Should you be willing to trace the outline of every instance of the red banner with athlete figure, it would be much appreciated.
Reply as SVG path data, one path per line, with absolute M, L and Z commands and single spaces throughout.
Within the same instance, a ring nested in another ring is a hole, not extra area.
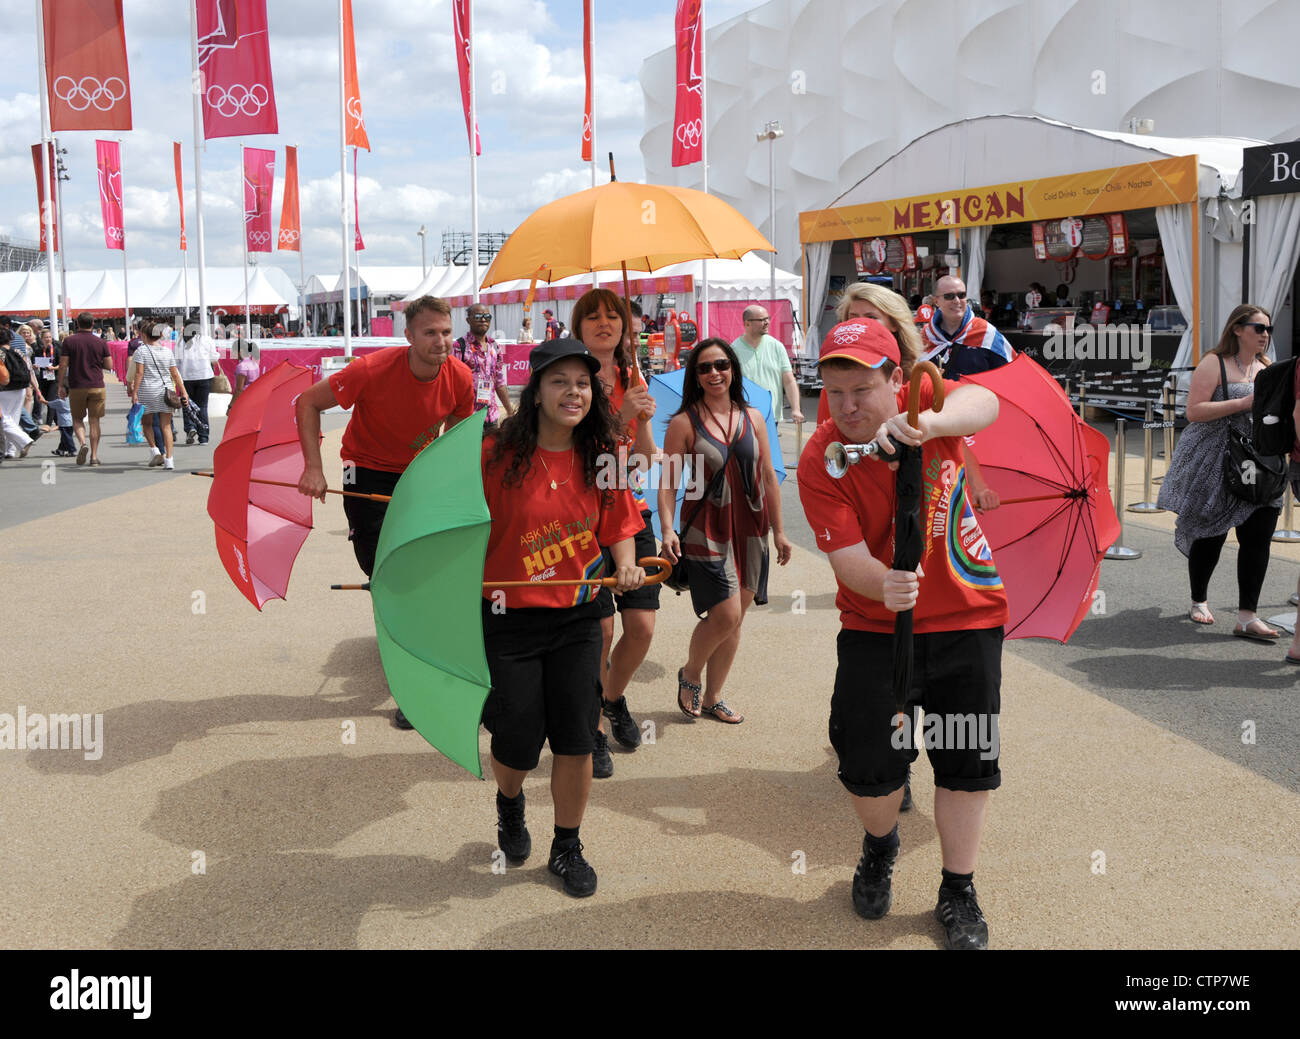
M 54 203 L 54 179 L 56 170 L 52 142 L 47 146 L 48 178 L 43 184 L 42 171 L 41 148 L 39 144 L 31 146 L 38 197 L 39 251 L 44 252 L 48 251 L 45 219 L 47 214 L 54 232 L 54 250 L 59 251 L 59 231 L 57 223 L 57 209 Z
M 251 252 L 272 252 L 272 204 L 275 152 L 267 149 L 245 148 L 243 154 L 244 211 L 247 249 Z
M 300 251 L 300 235 L 301 237 L 297 161 L 297 147 L 287 145 L 286 150 L 285 183 L 278 239 L 279 249 L 289 251 Z
M 676 167 L 702 161 L 703 119 L 702 8 L 700 0 L 678 0 L 675 25 L 676 51 L 676 97 L 673 147 L 671 166 Z
M 118 142 L 97 140 L 96 145 L 98 180 L 106 249 L 124 250 L 124 225 L 120 147 Z
M 476 124 L 471 129 L 470 96 L 470 73 L 472 62 L 472 13 L 470 9 L 470 0 L 453 0 L 453 23 L 460 85 L 467 129 L 467 140 L 472 140 L 476 155 L 482 155 L 481 140 Z
M 131 130 L 132 124 L 129 76 L 121 0 L 44 0 L 43 9 L 46 78 L 52 130 Z
M 179 247 L 181 251 L 187 251 L 187 240 L 185 223 L 181 151 L 181 142 L 174 142 L 174 158 L 175 176 L 178 198 L 180 225 L 180 232 Z
M 278 133 L 278 125 L 270 58 L 265 0 L 195 0 L 197 17 L 197 45 L 205 139 Z
M 592 0 L 583 0 L 583 48 L 585 79 L 584 117 L 581 156 L 583 161 L 592 161 L 592 120 L 593 86 L 592 50 L 593 44 Z
M 343 13 L 344 57 L 344 78 L 346 98 L 346 145 L 372 150 L 365 130 L 357 70 L 351 0 L 342 0 Z

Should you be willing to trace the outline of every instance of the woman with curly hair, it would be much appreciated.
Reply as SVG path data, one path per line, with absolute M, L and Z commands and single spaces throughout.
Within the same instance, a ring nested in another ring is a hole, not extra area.
M 542 745 L 549 741 L 553 758 L 550 784 L 555 813 L 555 833 L 547 866 L 572 897 L 593 895 L 597 876 L 583 856 L 579 830 L 592 783 L 592 754 L 600 716 L 601 612 L 594 585 L 555 585 L 552 581 L 600 578 L 605 569 L 601 546 L 609 547 L 620 594 L 641 587 L 645 576 L 635 557 L 634 539 L 643 523 L 630 491 L 597 487 L 597 476 L 615 449 L 615 429 L 598 375 L 601 363 L 573 339 L 555 339 L 538 346 L 530 353 L 531 376 L 521 395 L 518 410 L 484 440 L 482 459 L 484 493 L 493 520 L 484 568 L 489 580 L 530 582 L 524 588 L 483 588 L 482 622 L 492 687 L 483 711 L 483 724 L 491 734 L 491 766 L 497 782 L 498 842 L 508 863 L 521 864 L 531 852 L 531 839 L 525 823 L 524 779 L 538 765 Z
M 632 336 L 632 323 L 626 301 L 608 289 L 591 289 L 578 300 L 570 316 L 576 337 L 601 365 L 597 377 L 613 411 L 619 474 L 634 496 L 644 524 L 636 539 L 637 558 L 655 555 L 656 545 L 646 493 L 646 474 L 656 449 L 649 424 L 656 407 L 636 362 Z M 602 713 L 615 740 L 627 750 L 635 750 L 641 743 L 641 732 L 626 703 L 626 689 L 649 652 L 660 602 L 657 583 L 617 597 L 606 590 L 598 597 L 602 621 Z M 594 778 L 609 778 L 614 772 L 606 734 L 598 730 L 593 760 Z M 622 636 L 614 642 L 615 610 L 622 619 Z

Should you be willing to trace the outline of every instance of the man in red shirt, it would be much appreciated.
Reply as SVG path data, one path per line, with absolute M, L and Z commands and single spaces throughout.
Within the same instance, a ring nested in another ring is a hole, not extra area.
M 347 367 L 311 387 L 297 399 L 296 416 L 305 464 L 298 486 L 301 493 L 324 501 L 327 487 L 320 454 L 320 413 L 338 405 L 353 411 L 341 443 L 347 489 L 363 493 L 391 495 L 399 479 L 418 452 L 440 434 L 474 412 L 474 379 L 466 364 L 449 355 L 453 341 L 451 307 L 442 299 L 426 295 L 406 306 L 408 348 L 392 347 L 353 360 Z M 357 561 L 368 577 L 373 573 L 376 550 L 387 504 L 346 496 L 343 504 Z M 394 718 L 399 728 L 411 728 L 399 708 Z
M 983 387 L 964 383 L 952 388 L 940 413 L 929 410 L 934 394 L 926 382 L 916 429 L 909 426 L 905 412 L 907 385 L 896 340 L 879 322 L 851 320 L 834 327 L 823 342 L 819 365 L 832 417 L 810 439 L 799 467 L 799 490 L 806 517 L 836 576 L 842 629 L 837 642 L 838 668 L 831 704 L 830 737 L 839 758 L 839 778 L 848 790 L 866 833 L 852 888 L 854 909 L 867 920 L 885 916 L 892 902 L 891 878 L 899 847 L 897 818 L 908 768 L 923 743 L 935 774 L 935 822 L 940 835 L 943 869 L 936 916 L 945 928 L 948 948 L 987 949 L 987 927 L 974 893 L 973 878 L 989 792 L 1000 785 L 997 732 L 1002 636 L 1007 615 L 1006 598 L 966 482 L 961 437 L 987 427 L 997 418 L 997 398 Z M 823 454 L 831 442 L 888 444 L 889 435 L 905 445 L 923 446 L 921 510 L 924 550 L 916 573 L 891 569 L 896 477 L 890 466 L 866 458 L 837 480 L 826 472 Z M 914 683 L 910 698 L 926 709 L 924 726 L 897 710 L 892 683 L 895 614 L 914 609 Z

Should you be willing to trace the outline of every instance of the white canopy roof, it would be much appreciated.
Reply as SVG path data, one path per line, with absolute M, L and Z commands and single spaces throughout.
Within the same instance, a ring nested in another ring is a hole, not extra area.
M 123 310 L 128 300 L 132 309 L 180 309 L 186 305 L 185 292 L 188 284 L 188 306 L 197 307 L 199 302 L 198 270 L 192 266 L 188 269 L 174 268 L 132 268 L 127 271 L 129 299 L 124 298 L 121 268 L 67 272 L 68 296 L 74 313 L 83 310 Z M 46 271 L 0 273 L 0 313 L 41 315 L 50 309 Z M 258 266 L 249 269 L 250 306 L 286 306 L 296 312 L 298 289 L 288 275 L 278 267 Z M 206 302 L 210 308 L 232 309 L 244 306 L 244 271 L 242 267 L 206 267 Z M 55 275 L 56 294 L 61 291 L 60 277 Z
M 355 288 L 358 283 L 365 283 L 371 297 L 380 296 L 391 297 L 395 296 L 406 297 L 426 279 L 421 267 L 411 266 L 362 266 L 351 268 L 351 285 Z M 333 283 L 333 290 L 338 291 L 344 287 L 341 272 Z
M 1210 137 L 1170 138 L 1091 129 L 1033 116 L 999 115 L 968 119 L 942 126 L 912 141 L 827 206 L 834 208 L 960 189 L 1017 182 L 1146 162 L 1157 156 L 1197 155 L 1200 167 L 1199 192 L 1201 198 L 1215 198 L 1221 189 L 1231 196 L 1239 196 L 1243 149 L 1267 142 L 1243 138 Z

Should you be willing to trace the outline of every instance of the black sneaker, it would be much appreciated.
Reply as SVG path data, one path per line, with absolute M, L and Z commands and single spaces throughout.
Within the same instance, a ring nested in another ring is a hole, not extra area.
M 498 846 L 510 864 L 519 865 L 529 857 L 532 847 L 531 837 L 525 823 L 525 796 L 521 791 L 516 804 L 503 806 L 499 800 L 497 805 L 498 811 L 497 836 Z
M 563 844 L 557 841 L 552 844 L 548 869 L 554 874 L 562 878 L 565 892 L 574 897 L 587 897 L 595 893 L 597 885 L 597 876 L 594 870 L 582 855 L 583 846 L 580 840 L 574 839 Z
M 625 748 L 634 749 L 640 746 L 642 739 L 638 724 L 631 716 L 626 704 L 626 699 L 624 695 L 616 701 L 602 700 L 602 712 L 609 720 L 612 733 L 616 741 Z
M 965 888 L 955 891 L 941 887 L 935 913 L 936 919 L 944 926 L 946 934 L 946 948 L 952 950 L 986 950 L 988 946 L 988 930 L 986 921 L 978 904 L 973 884 L 967 884 Z
M 852 887 L 852 898 L 854 907 L 859 916 L 869 920 L 880 919 L 888 913 L 892 903 L 891 877 L 898 853 L 897 847 L 889 854 L 879 854 L 873 851 L 864 836 L 863 852 L 854 875 Z
M 604 732 L 598 729 L 595 736 L 595 744 L 592 755 L 593 778 L 608 778 L 612 776 L 614 770 L 608 744 L 608 740 Z
M 403 730 L 411 730 L 415 728 L 409 721 L 400 708 L 396 709 L 394 717 L 394 723 L 397 728 Z

